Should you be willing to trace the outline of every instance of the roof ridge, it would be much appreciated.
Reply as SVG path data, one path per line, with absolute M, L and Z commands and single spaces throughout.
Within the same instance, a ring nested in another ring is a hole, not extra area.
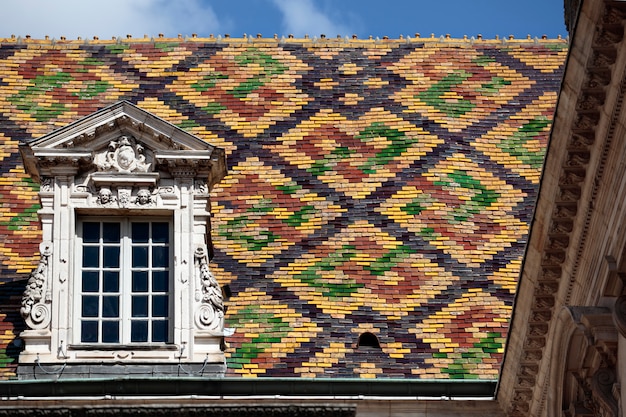
M 480 34 L 470 37 L 466 35 L 461 38 L 454 38 L 448 34 L 437 37 L 433 34 L 428 37 L 422 37 L 418 32 L 413 36 L 406 36 L 401 35 L 397 38 L 391 38 L 387 36 L 377 37 L 370 36 L 365 39 L 360 39 L 355 35 L 343 37 L 339 35 L 334 38 L 323 35 L 312 37 L 306 35 L 302 38 L 297 38 L 292 35 L 284 36 L 263 37 L 260 33 L 255 36 L 244 34 L 240 37 L 232 37 L 228 34 L 215 36 L 212 34 L 207 37 L 198 37 L 196 33 L 189 36 L 165 37 L 162 33 L 155 38 L 147 35 L 137 38 L 127 34 L 125 38 L 119 37 L 113 37 L 109 39 L 100 39 L 97 35 L 90 39 L 84 39 L 80 37 L 76 39 L 68 39 L 62 36 L 58 39 L 47 36 L 43 39 L 34 38 L 29 35 L 21 36 L 12 35 L 8 38 L 0 38 L 0 44 L 14 43 L 20 44 L 90 44 L 169 42 L 213 42 L 236 43 L 278 43 L 347 44 L 372 44 L 376 43 L 389 44 L 414 43 L 453 44 L 506 44 L 569 43 L 568 37 L 564 38 L 560 35 L 555 38 L 549 38 L 545 35 L 533 38 L 530 34 L 525 38 L 516 38 L 512 35 L 501 37 L 497 35 L 493 38 L 485 38 Z

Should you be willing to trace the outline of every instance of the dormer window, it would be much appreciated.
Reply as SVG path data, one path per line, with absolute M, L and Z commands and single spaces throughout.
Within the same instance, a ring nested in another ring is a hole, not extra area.
M 27 171 L 40 184 L 42 238 L 40 263 L 30 276 L 20 309 L 28 328 L 21 334 L 26 346 L 20 357 L 18 376 L 24 379 L 47 377 L 94 377 L 114 374 L 153 375 L 179 374 L 182 365 L 188 374 L 196 369 L 207 375 L 222 374 L 225 369 L 222 346 L 224 309 L 221 291 L 209 268 L 210 238 L 209 191 L 226 173 L 224 152 L 127 102 L 121 102 L 25 145 L 21 149 Z M 61 369 L 63 374 L 55 375 L 49 369 Z

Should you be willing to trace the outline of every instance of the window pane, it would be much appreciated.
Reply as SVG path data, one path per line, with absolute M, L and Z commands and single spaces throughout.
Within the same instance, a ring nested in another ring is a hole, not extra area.
M 168 271 L 152 271 L 152 292 L 165 292 L 169 291 L 169 285 L 168 278 L 169 274 Z
M 107 293 L 115 292 L 119 292 L 119 271 L 103 271 L 103 292 L 109 292 Z
M 148 296 L 132 296 L 132 317 L 148 317 Z
M 119 323 L 115 321 L 103 321 L 102 324 L 102 343 L 119 343 Z
M 99 275 L 98 271 L 82 271 L 82 292 L 98 292 L 99 288 Z
M 117 246 L 104 246 L 103 249 L 103 267 L 108 268 L 119 268 L 120 264 L 120 248 Z
M 103 223 L 103 243 L 116 243 L 120 242 L 120 223 Z
M 156 295 L 158 296 L 153 296 L 152 301 L 152 317 L 168 317 L 168 295 Z
M 82 269 L 80 274 L 81 319 L 80 323 L 81 341 L 88 343 L 144 343 L 148 342 L 167 343 L 170 335 L 170 263 L 171 253 L 170 246 L 170 222 L 153 222 L 149 220 L 134 222 L 129 217 L 118 220 L 78 222 L 82 228 Z M 127 332 L 126 325 L 130 326 L 130 336 Z M 125 257 L 130 254 L 130 260 Z
M 81 342 L 91 343 L 94 342 L 98 342 L 98 321 L 81 321 Z
M 82 296 L 82 317 L 98 317 L 99 309 L 99 296 Z
M 103 305 L 103 309 L 102 316 L 105 317 L 119 317 L 119 300 L 118 296 L 104 296 L 102 301 Z
M 132 241 L 135 243 L 147 243 L 149 240 L 149 223 L 132 223 Z
M 83 242 L 92 243 L 98 243 L 100 238 L 100 222 L 83 222 Z
M 160 320 L 158 321 L 152 321 L 152 342 L 168 342 L 168 320 Z
M 168 249 L 169 248 L 165 247 L 156 246 L 152 248 L 152 266 L 157 268 L 162 267 L 168 267 L 169 263 Z
M 152 226 L 152 243 L 169 243 L 169 223 L 165 222 L 155 222 Z
M 144 267 L 144 268 L 148 266 L 148 252 L 147 247 L 132 247 L 132 268 L 140 268 Z
M 91 246 L 83 246 L 83 259 L 82 266 L 85 267 L 95 268 L 99 267 L 99 248 Z
M 148 325 L 147 321 L 131 321 L 131 342 L 148 342 Z
M 132 271 L 132 292 L 148 292 L 148 271 Z

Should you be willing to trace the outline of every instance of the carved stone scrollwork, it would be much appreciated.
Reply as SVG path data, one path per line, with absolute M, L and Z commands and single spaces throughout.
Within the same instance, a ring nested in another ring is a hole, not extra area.
M 218 283 L 210 271 L 208 263 L 208 256 L 205 247 L 198 247 L 195 251 L 194 255 L 195 259 L 195 268 L 199 283 L 199 289 L 196 293 L 196 301 L 200 301 L 201 304 L 196 311 L 195 316 L 196 325 L 201 329 L 216 330 L 221 330 L 223 326 L 224 311 L 223 295 Z
M 42 178 L 41 179 L 40 192 L 52 192 L 53 190 L 53 179 L 49 177 L 44 177 Z
M 615 25 L 621 27 L 623 18 L 624 19 L 625 15 L 624 11 L 619 9 L 616 7 L 610 7 L 605 10 L 604 18 L 605 22 L 605 27 L 609 27 Z
M 195 184 L 194 191 L 195 194 L 208 194 L 209 192 L 209 188 L 207 183 L 205 182 L 199 182 Z
M 137 143 L 133 137 L 129 136 L 122 136 L 116 141 L 111 141 L 108 146 L 108 149 L 96 155 L 94 161 L 95 164 L 100 171 L 125 172 L 123 173 L 138 172 L 147 172 L 151 164 L 146 162 L 146 158 L 143 146 Z
M 43 242 L 40 246 L 41 259 L 36 269 L 31 272 L 22 299 L 20 312 L 29 328 L 36 329 L 42 329 L 48 326 L 51 318 L 50 311 L 50 300 L 45 295 L 45 293 L 49 279 L 49 259 L 52 253 L 52 245 L 48 242 Z
M 614 417 L 618 416 L 618 405 L 617 401 L 613 395 L 613 387 L 616 381 L 615 369 L 601 368 L 596 371 L 596 372 L 591 379 L 591 386 L 595 402 L 604 412 L 602 415 Z

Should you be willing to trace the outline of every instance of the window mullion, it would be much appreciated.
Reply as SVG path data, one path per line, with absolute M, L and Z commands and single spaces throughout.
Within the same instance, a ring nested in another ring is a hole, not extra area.
M 122 258 L 121 262 L 122 266 L 121 272 L 122 292 L 121 296 L 122 312 L 120 320 L 123 331 L 122 334 L 122 343 L 130 343 L 131 325 L 130 326 L 131 309 L 132 281 L 132 242 L 130 221 L 127 217 L 122 223 Z

